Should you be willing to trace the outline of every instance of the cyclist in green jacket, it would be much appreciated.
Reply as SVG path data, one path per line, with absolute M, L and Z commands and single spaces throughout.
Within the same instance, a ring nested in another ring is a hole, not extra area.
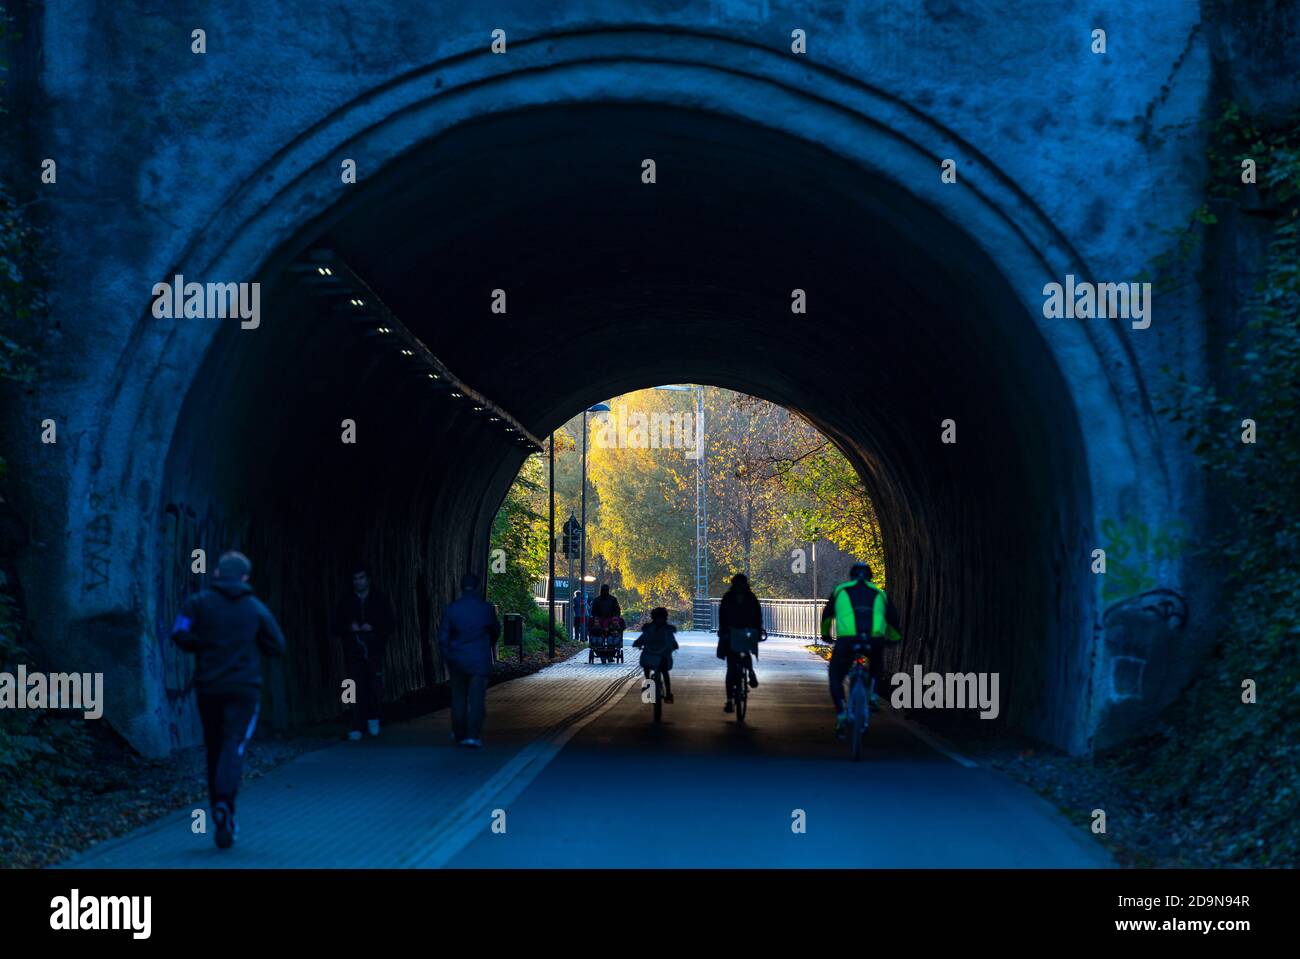
M 836 711 L 836 734 L 842 735 L 847 717 L 844 702 L 844 681 L 859 650 L 865 647 L 870 661 L 870 674 L 875 688 L 882 684 L 882 656 L 884 643 L 901 641 L 899 612 L 883 590 L 871 581 L 872 572 L 868 564 L 859 562 L 852 565 L 848 580 L 835 587 L 823 610 L 821 622 L 822 639 L 829 640 L 834 623 L 836 639 L 829 665 L 829 676 L 831 695 Z

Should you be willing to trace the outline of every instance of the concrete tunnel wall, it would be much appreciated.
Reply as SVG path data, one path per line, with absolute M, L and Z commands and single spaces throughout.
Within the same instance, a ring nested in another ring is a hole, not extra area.
M 287 668 L 285 704 L 294 717 L 326 712 L 339 670 L 320 627 L 325 602 L 358 551 L 371 553 L 403 610 L 404 631 L 390 658 L 389 694 L 418 686 L 434 669 L 429 630 L 459 571 L 484 561 L 487 522 L 521 459 L 518 450 L 481 434 L 349 343 L 287 280 L 283 266 L 315 244 L 334 247 L 453 370 L 543 435 L 588 402 L 655 381 L 701 381 L 750 392 L 802 411 L 840 443 L 864 474 L 883 518 L 893 580 L 910 633 L 898 666 L 1001 670 L 1008 720 L 1075 752 L 1130 734 L 1178 689 L 1194 663 L 1163 648 L 1121 650 L 1146 666 L 1134 679 L 1105 635 L 1099 584 L 1086 567 L 1106 521 L 1137 516 L 1153 526 L 1200 523 L 1195 489 L 1151 410 L 1146 379 L 1163 362 L 1196 372 L 1203 333 L 1194 326 L 1131 332 L 1123 322 L 1049 322 L 1040 315 L 1042 285 L 1070 273 L 1118 281 L 1135 277 L 1155 244 L 1140 223 L 1196 206 L 1195 145 L 1175 137 L 1138 144 L 1155 107 L 1173 125 L 1200 110 L 1207 74 L 1192 12 L 1153 3 L 1111 18 L 1111 32 L 1142 28 L 1143 46 L 1128 57 L 1045 74 L 1041 89 L 1006 95 L 1037 57 L 1082 56 L 1065 37 L 1088 26 L 1072 13 L 1026 22 L 1012 49 L 999 32 L 1005 4 L 972 4 L 965 16 L 923 13 L 924 31 L 890 11 L 866 10 L 855 21 L 798 11 L 827 46 L 817 57 L 793 58 L 772 23 L 727 3 L 700 15 L 648 4 L 630 22 L 575 15 L 566 28 L 521 7 L 506 60 L 487 53 L 486 27 L 471 12 L 450 11 L 437 35 L 409 31 L 402 3 L 363 22 L 310 9 L 313 31 L 287 36 L 278 27 L 309 9 L 285 2 L 198 62 L 169 48 L 192 28 L 185 14 L 42 24 L 52 144 L 81 159 L 85 188 L 53 207 L 65 243 L 57 291 L 63 348 L 34 407 L 66 424 L 64 459 L 26 460 L 25 504 L 68 535 L 40 537 L 20 563 L 35 631 L 54 663 L 108 672 L 110 721 L 144 752 L 162 752 L 193 735 L 173 694 L 183 677 L 164 640 L 169 604 L 188 587 L 175 573 L 186 540 L 247 542 L 264 589 L 298 640 Z M 216 280 L 259 278 L 265 289 L 263 328 L 150 317 L 148 291 L 173 273 Z M 91 104 L 131 92 L 96 86 L 83 53 L 130 34 L 140 43 L 112 46 L 166 109 L 140 131 L 106 110 L 111 137 L 87 125 Z M 555 375 L 572 345 L 616 346 L 622 361 L 588 379 Z M 1105 176 L 1097 177 L 1089 117 L 1132 117 L 1133 142 L 1107 132 Z M 833 377 L 839 342 L 870 339 L 872 362 Z M 953 49 L 981 40 L 1002 53 L 975 76 Z M 1143 184 L 1159 184 L 1168 206 L 1135 212 Z M 355 450 L 336 443 L 343 410 L 363 431 Z M 959 157 L 961 188 L 940 185 L 938 160 Z M 1177 560 L 1147 571 L 1160 585 L 1179 586 Z M 788 313 L 792 288 L 809 290 L 806 322 Z M 356 157 L 361 182 L 342 188 L 337 164 Z M 487 294 L 506 287 L 511 313 L 494 319 Z M 939 420 L 957 419 L 959 444 L 939 446 Z M 638 182 L 644 155 L 660 164 L 655 187 Z M 326 56 L 332 35 L 348 57 Z

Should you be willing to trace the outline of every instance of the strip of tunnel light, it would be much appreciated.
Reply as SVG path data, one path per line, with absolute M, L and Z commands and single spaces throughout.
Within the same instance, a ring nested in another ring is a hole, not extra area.
M 364 282 L 344 264 L 340 264 L 345 275 L 350 275 L 357 285 L 368 291 L 381 308 L 391 319 L 397 330 L 387 326 L 378 327 L 375 332 L 383 335 L 394 334 L 401 340 L 406 340 L 422 354 L 421 361 L 442 369 L 453 384 L 460 386 L 461 391 L 452 391 L 453 398 L 459 399 L 467 395 L 484 404 L 490 404 L 502 416 L 493 418 L 492 422 L 507 420 L 514 424 L 507 432 L 513 435 L 509 438 L 518 440 L 524 445 L 536 451 L 539 447 L 538 441 L 512 417 L 460 381 L 446 369 L 424 344 L 400 323 L 383 305 Z M 366 302 L 359 297 L 350 297 L 350 305 L 360 309 Z M 327 281 L 331 293 L 336 293 L 341 285 L 337 280 Z M 427 373 L 428 379 L 443 380 L 443 373 Z M 414 357 L 415 351 L 402 349 L 403 356 Z M 323 255 L 332 256 L 326 251 Z
M 542 450 L 543 444 L 506 411 L 459 380 L 423 343 L 400 322 L 357 274 L 332 251 L 318 250 L 311 253 L 309 262 L 290 266 L 291 271 L 308 274 L 307 284 L 313 293 L 333 301 L 340 296 L 347 296 L 348 304 L 359 318 L 368 323 L 380 322 L 368 335 L 393 336 L 398 340 L 401 355 L 436 369 L 426 372 L 427 378 L 437 383 L 439 387 L 450 387 L 449 395 L 455 399 L 470 397 L 476 412 L 492 412 L 488 422 L 503 424 L 509 439 L 517 440 L 534 451 Z

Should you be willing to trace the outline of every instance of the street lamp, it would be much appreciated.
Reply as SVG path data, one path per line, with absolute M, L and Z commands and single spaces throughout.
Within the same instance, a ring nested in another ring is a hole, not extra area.
M 599 403 L 583 411 L 582 435 L 583 435 L 580 536 L 581 542 L 579 579 L 582 584 L 582 620 L 581 641 L 586 642 L 588 637 L 587 594 L 585 565 L 586 559 L 586 529 L 587 475 L 587 452 L 588 438 L 587 417 L 589 413 L 607 413 L 612 410 L 606 403 Z
M 548 494 L 549 502 L 549 570 L 547 591 L 548 605 L 548 653 L 550 660 L 555 658 L 555 520 L 555 435 L 553 430 L 549 436 L 548 448 L 549 460 Z

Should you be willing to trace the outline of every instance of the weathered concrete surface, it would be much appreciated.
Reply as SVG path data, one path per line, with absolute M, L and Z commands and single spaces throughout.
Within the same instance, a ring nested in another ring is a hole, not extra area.
M 437 666 L 429 638 L 438 607 L 463 567 L 483 565 L 487 524 L 520 459 L 518 451 L 424 394 L 300 293 L 282 268 L 314 244 L 336 248 L 457 373 L 543 435 L 584 404 L 635 386 L 694 379 L 752 392 L 798 408 L 841 443 L 866 475 L 883 516 L 894 585 L 910 628 L 903 664 L 1003 671 L 1011 721 L 1076 752 L 1130 733 L 1173 696 L 1187 672 L 1146 669 L 1134 695 L 1111 695 L 1133 655 L 1131 631 L 1117 660 L 1103 634 L 1103 584 L 1088 571 L 1089 553 L 1132 522 L 1191 544 L 1205 523 L 1192 469 L 1151 401 L 1161 366 L 1203 376 L 1207 317 L 1192 293 L 1157 296 L 1149 330 L 1121 321 L 1043 319 L 1042 287 L 1071 273 L 1093 281 L 1132 282 L 1202 201 L 1203 116 L 1214 89 L 1209 43 L 1226 29 L 1189 3 L 1145 0 L 1094 12 L 1013 2 L 759 3 L 387 4 L 382 10 L 266 0 L 219 4 L 52 3 L 29 16 L 15 55 L 31 122 L 22 154 L 59 160 L 58 184 L 39 188 L 58 256 L 40 391 L 8 405 L 16 503 L 35 531 L 19 566 L 35 634 L 55 666 L 108 672 L 110 721 L 146 753 L 162 752 L 194 735 L 183 705 L 184 669 L 163 640 L 194 546 L 244 545 L 294 641 L 280 703 L 292 717 L 326 710 L 341 667 L 322 631 L 322 608 L 355 554 L 370 553 L 401 604 L 404 624 L 389 665 L 391 695 L 420 685 Z M 261 281 L 264 319 L 255 332 L 228 321 L 154 319 L 149 310 L 152 286 L 178 273 L 202 281 Z M 1127 552 L 1133 595 L 1153 586 L 1185 591 L 1183 553 Z M 571 375 L 562 366 L 577 345 L 618 357 L 598 374 Z M 845 341 L 876 344 L 868 364 L 836 375 Z M 1204 638 L 1192 603 L 1183 638 L 1190 664 Z M 32 423 L 58 421 L 59 445 L 40 446 Z M 343 416 L 361 424 L 357 448 L 336 442 Z M 810 314 L 790 316 L 791 289 L 808 290 Z M 507 316 L 488 312 L 491 289 L 510 294 Z M 940 421 L 958 421 L 958 445 L 940 445 Z M 659 162 L 659 183 L 639 183 L 642 158 Z M 939 162 L 957 159 L 959 183 L 940 183 Z M 793 28 L 807 30 L 808 54 L 789 52 Z M 1108 53 L 1090 52 L 1092 28 L 1107 30 Z M 192 29 L 207 30 L 207 54 L 190 52 Z M 488 51 L 494 28 L 507 31 L 507 54 Z M 356 160 L 359 183 L 340 183 L 343 159 Z

